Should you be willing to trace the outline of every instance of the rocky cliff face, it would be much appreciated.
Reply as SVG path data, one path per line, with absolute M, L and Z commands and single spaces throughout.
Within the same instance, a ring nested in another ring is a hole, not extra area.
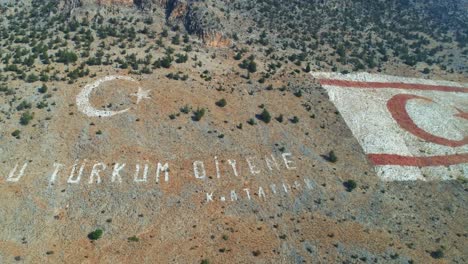
M 215 47 L 225 47 L 230 45 L 231 41 L 227 36 L 216 12 L 215 12 L 203 2 L 182 0 L 64 0 L 64 7 L 68 10 L 72 10 L 79 7 L 102 6 L 117 5 L 140 8 L 144 11 L 152 10 L 155 8 L 161 8 L 165 10 L 166 19 L 169 24 L 182 24 L 188 32 L 201 38 L 205 44 Z
M 185 15 L 183 17 L 184 21 L 183 22 L 186 29 L 190 34 L 195 34 L 199 36 L 203 40 L 205 44 L 215 47 L 225 47 L 230 45 L 231 41 L 226 34 L 220 18 L 216 13 L 205 5 L 201 3 L 192 3 L 186 7 Z M 176 7 L 174 10 L 178 10 Z

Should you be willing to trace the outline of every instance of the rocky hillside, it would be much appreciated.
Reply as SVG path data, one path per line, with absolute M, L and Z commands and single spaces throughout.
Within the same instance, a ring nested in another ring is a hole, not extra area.
M 468 255 L 465 248 L 468 186 L 462 167 L 451 181 L 422 181 L 400 182 L 382 181 L 356 138 L 320 83 L 310 72 L 347 72 L 360 71 L 467 83 L 467 24 L 464 1 L 406 1 L 222 0 L 186 1 L 168 0 L 112 1 L 74 0 L 24 1 L 0 0 L 0 224 L 0 263 L 396 263 L 467 263 Z M 458 116 L 463 117 L 465 93 L 461 92 Z M 423 147 L 416 149 L 422 155 L 431 152 Z M 366 100 L 381 101 L 371 93 Z M 348 105 L 358 106 L 363 102 L 355 100 Z
M 226 47 L 235 42 L 256 43 L 274 50 L 282 50 L 291 62 L 300 64 L 306 61 L 313 61 L 312 68 L 346 72 L 364 70 L 374 70 L 378 71 L 396 69 L 395 65 L 427 72 L 433 70 L 451 73 L 466 73 L 466 64 L 468 33 L 466 29 L 468 24 L 467 5 L 465 1 L 458 0 L 444 1 L 374 1 L 370 3 L 363 1 L 276 1 L 272 0 L 252 1 L 179 1 L 144 0 L 140 1 L 77 1 L 68 1 L 68 6 L 86 6 L 95 4 L 109 6 L 116 5 L 133 6 L 142 10 L 151 11 L 162 9 L 168 25 L 184 28 L 186 32 L 197 35 L 211 46 Z

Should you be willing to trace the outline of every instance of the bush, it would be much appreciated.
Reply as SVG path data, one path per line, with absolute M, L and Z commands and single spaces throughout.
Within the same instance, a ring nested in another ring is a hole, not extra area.
M 20 137 L 20 135 L 21 131 L 19 130 L 15 130 L 11 135 L 16 138 L 19 139 Z
M 31 103 L 24 100 L 16 107 L 17 112 L 18 111 L 21 111 L 25 109 L 29 109 L 33 106 L 32 105 Z
M 77 61 L 78 57 L 73 51 L 63 50 L 59 50 L 56 55 L 57 58 L 56 61 L 59 62 L 66 64 L 73 63 Z
M 253 73 L 257 71 L 257 65 L 255 61 L 251 60 L 250 63 L 249 63 L 247 68 L 250 73 Z
M 249 73 L 253 73 L 257 71 L 257 66 L 256 62 L 255 62 L 253 57 L 248 58 L 250 59 L 243 60 L 241 64 L 239 64 L 239 67 L 243 69 L 247 69 Z
M 277 118 L 276 116 L 276 120 L 281 123 L 283 122 L 283 118 L 284 119 L 282 114 L 280 114 Z
M 128 241 L 131 242 L 138 242 L 139 240 L 139 238 L 134 235 L 134 236 L 128 238 Z
M 442 250 L 441 249 L 437 249 L 439 250 L 433 251 L 430 253 L 431 257 L 435 259 L 439 259 L 444 257 L 444 254 Z
M 258 117 L 259 119 L 266 123 L 269 123 L 271 120 L 271 116 L 269 112 L 265 109 L 264 108 L 262 112 Z
M 357 183 L 353 180 L 348 180 L 343 183 L 343 185 L 346 189 L 347 192 L 351 192 L 352 191 L 357 187 Z
M 252 126 L 256 124 L 255 120 L 252 118 L 251 118 L 246 122 L 251 125 L 252 125 Z
M 170 68 L 173 60 L 174 59 L 170 56 L 168 55 L 166 56 L 160 60 L 156 61 L 159 62 L 160 62 L 160 66 L 166 68 Z
M 297 97 L 301 97 L 302 95 L 302 91 L 300 90 L 297 91 L 293 94 Z
M 27 126 L 32 119 L 34 118 L 34 114 L 32 114 L 28 111 L 26 112 L 25 112 L 21 115 L 20 120 L 20 124 L 24 126 Z
M 192 118 L 195 121 L 200 121 L 204 115 L 205 113 L 205 109 L 203 108 L 197 108 L 197 110 L 192 113 L 194 114 Z
M 43 83 L 42 88 L 41 86 L 38 90 L 39 93 L 43 94 L 47 92 L 48 91 L 48 87 L 44 84 Z
M 335 151 L 330 151 L 327 157 L 327 160 L 330 162 L 335 163 L 337 160 L 337 158 L 334 152 Z
M 183 55 L 184 54 L 177 54 L 175 55 L 176 57 L 176 63 L 184 63 L 188 61 L 188 56 L 187 54 Z
M 190 112 L 191 108 L 187 105 L 183 106 L 185 107 L 180 108 L 180 112 L 185 113 L 183 114 L 188 114 Z
M 220 100 L 215 103 L 218 107 L 223 107 L 227 105 L 227 103 L 225 99 L 224 98 Z
M 31 83 L 38 81 L 39 81 L 39 77 L 36 75 L 32 73 L 28 75 L 26 79 L 26 82 Z
M 242 53 L 240 52 L 238 52 L 234 57 L 235 60 L 239 60 L 242 59 Z
M 96 229 L 96 230 L 88 234 L 88 238 L 91 240 L 97 240 L 101 238 L 103 233 L 103 230 L 99 229 Z
M 296 116 L 294 116 L 291 120 L 292 124 L 293 122 L 294 124 L 299 122 L 299 118 Z

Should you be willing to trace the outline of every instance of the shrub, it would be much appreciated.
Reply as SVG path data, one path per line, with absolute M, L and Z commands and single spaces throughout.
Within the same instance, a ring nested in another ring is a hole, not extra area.
M 191 110 L 189 106 L 187 105 L 183 106 L 185 107 L 180 108 L 180 112 L 185 113 L 183 114 L 188 114 L 190 111 Z
M 205 109 L 203 108 L 197 108 L 197 110 L 192 113 L 194 114 L 192 118 L 195 121 L 200 121 L 204 115 L 205 113 Z
M 243 69 L 247 69 L 249 73 L 253 73 L 257 71 L 257 66 L 256 62 L 255 62 L 253 57 L 248 58 L 250 59 L 243 60 L 241 64 L 239 64 L 239 67 Z
M 138 242 L 139 240 L 139 238 L 134 235 L 134 236 L 128 238 L 128 241 L 131 242 Z
M 294 116 L 291 120 L 292 124 L 293 122 L 294 124 L 299 122 L 299 118 L 296 116 Z
M 283 118 L 284 119 L 282 114 L 280 114 L 277 118 L 276 116 L 276 120 L 281 123 L 283 122 Z
M 33 118 L 35 116 L 28 111 L 26 112 L 25 112 L 21 115 L 20 120 L 20 124 L 25 126 L 29 124 L 29 123 Z
M 103 230 L 99 229 L 96 229 L 96 230 L 88 234 L 88 238 L 91 240 L 97 240 L 101 238 L 103 233 Z
M 347 192 L 351 192 L 352 191 L 357 187 L 357 183 L 353 180 L 348 180 L 344 182 L 343 185 L 346 189 Z
M 234 57 L 235 60 L 239 60 L 242 59 L 242 53 L 240 52 L 238 52 Z
M 210 263 L 209 260 L 205 259 L 200 262 L 202 264 L 209 264 Z
M 39 81 L 39 77 L 36 75 L 32 73 L 28 75 L 26 79 L 26 82 L 31 83 L 38 81 Z
M 180 44 L 180 37 L 178 34 L 173 37 L 171 42 L 173 43 L 171 44 L 178 45 Z
M 47 92 L 48 91 L 48 87 L 44 84 L 43 83 L 42 88 L 41 86 L 38 90 L 39 93 L 43 94 Z
M 175 55 L 176 57 L 176 63 L 184 63 L 188 61 L 188 56 L 187 54 L 183 55 L 184 54 L 177 54 Z
M 59 50 L 56 55 L 57 58 L 56 61 L 59 62 L 66 64 L 73 63 L 77 61 L 78 57 L 73 51 L 63 50 Z
M 252 125 L 252 126 L 256 124 L 255 120 L 252 118 L 251 118 L 246 122 L 251 125 Z
M 19 130 L 15 130 L 11 135 L 16 138 L 19 139 L 20 137 L 20 135 L 21 131 Z
M 327 157 L 327 160 L 330 162 L 335 163 L 337 160 L 337 158 L 334 152 L 335 151 L 330 151 Z
M 253 73 L 257 71 L 257 65 L 255 61 L 251 60 L 249 63 L 247 68 L 250 73 Z
M 218 107 L 223 107 L 227 105 L 227 103 L 225 99 L 224 98 L 220 100 L 215 103 Z
M 269 112 L 265 109 L 264 108 L 262 112 L 258 117 L 259 119 L 266 123 L 269 123 L 271 120 L 271 116 Z
M 31 103 L 24 100 L 16 107 L 17 112 L 18 111 L 20 111 L 25 109 L 29 109 L 33 106 L 32 105 Z
M 430 253 L 431 257 L 435 259 L 439 259 L 444 257 L 444 254 L 442 250 L 441 249 L 437 249 L 439 250 L 433 251 Z
M 160 66 L 166 68 L 170 68 L 173 60 L 174 59 L 170 56 L 168 55 L 166 56 L 160 60 L 157 60 L 160 62 Z

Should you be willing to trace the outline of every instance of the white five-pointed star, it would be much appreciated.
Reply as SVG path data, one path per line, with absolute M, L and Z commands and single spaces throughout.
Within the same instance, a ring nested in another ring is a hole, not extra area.
M 138 87 L 138 92 L 134 94 L 130 94 L 133 96 L 137 97 L 137 104 L 143 99 L 150 99 L 149 95 L 150 91 L 151 90 L 144 90 L 140 87 Z

